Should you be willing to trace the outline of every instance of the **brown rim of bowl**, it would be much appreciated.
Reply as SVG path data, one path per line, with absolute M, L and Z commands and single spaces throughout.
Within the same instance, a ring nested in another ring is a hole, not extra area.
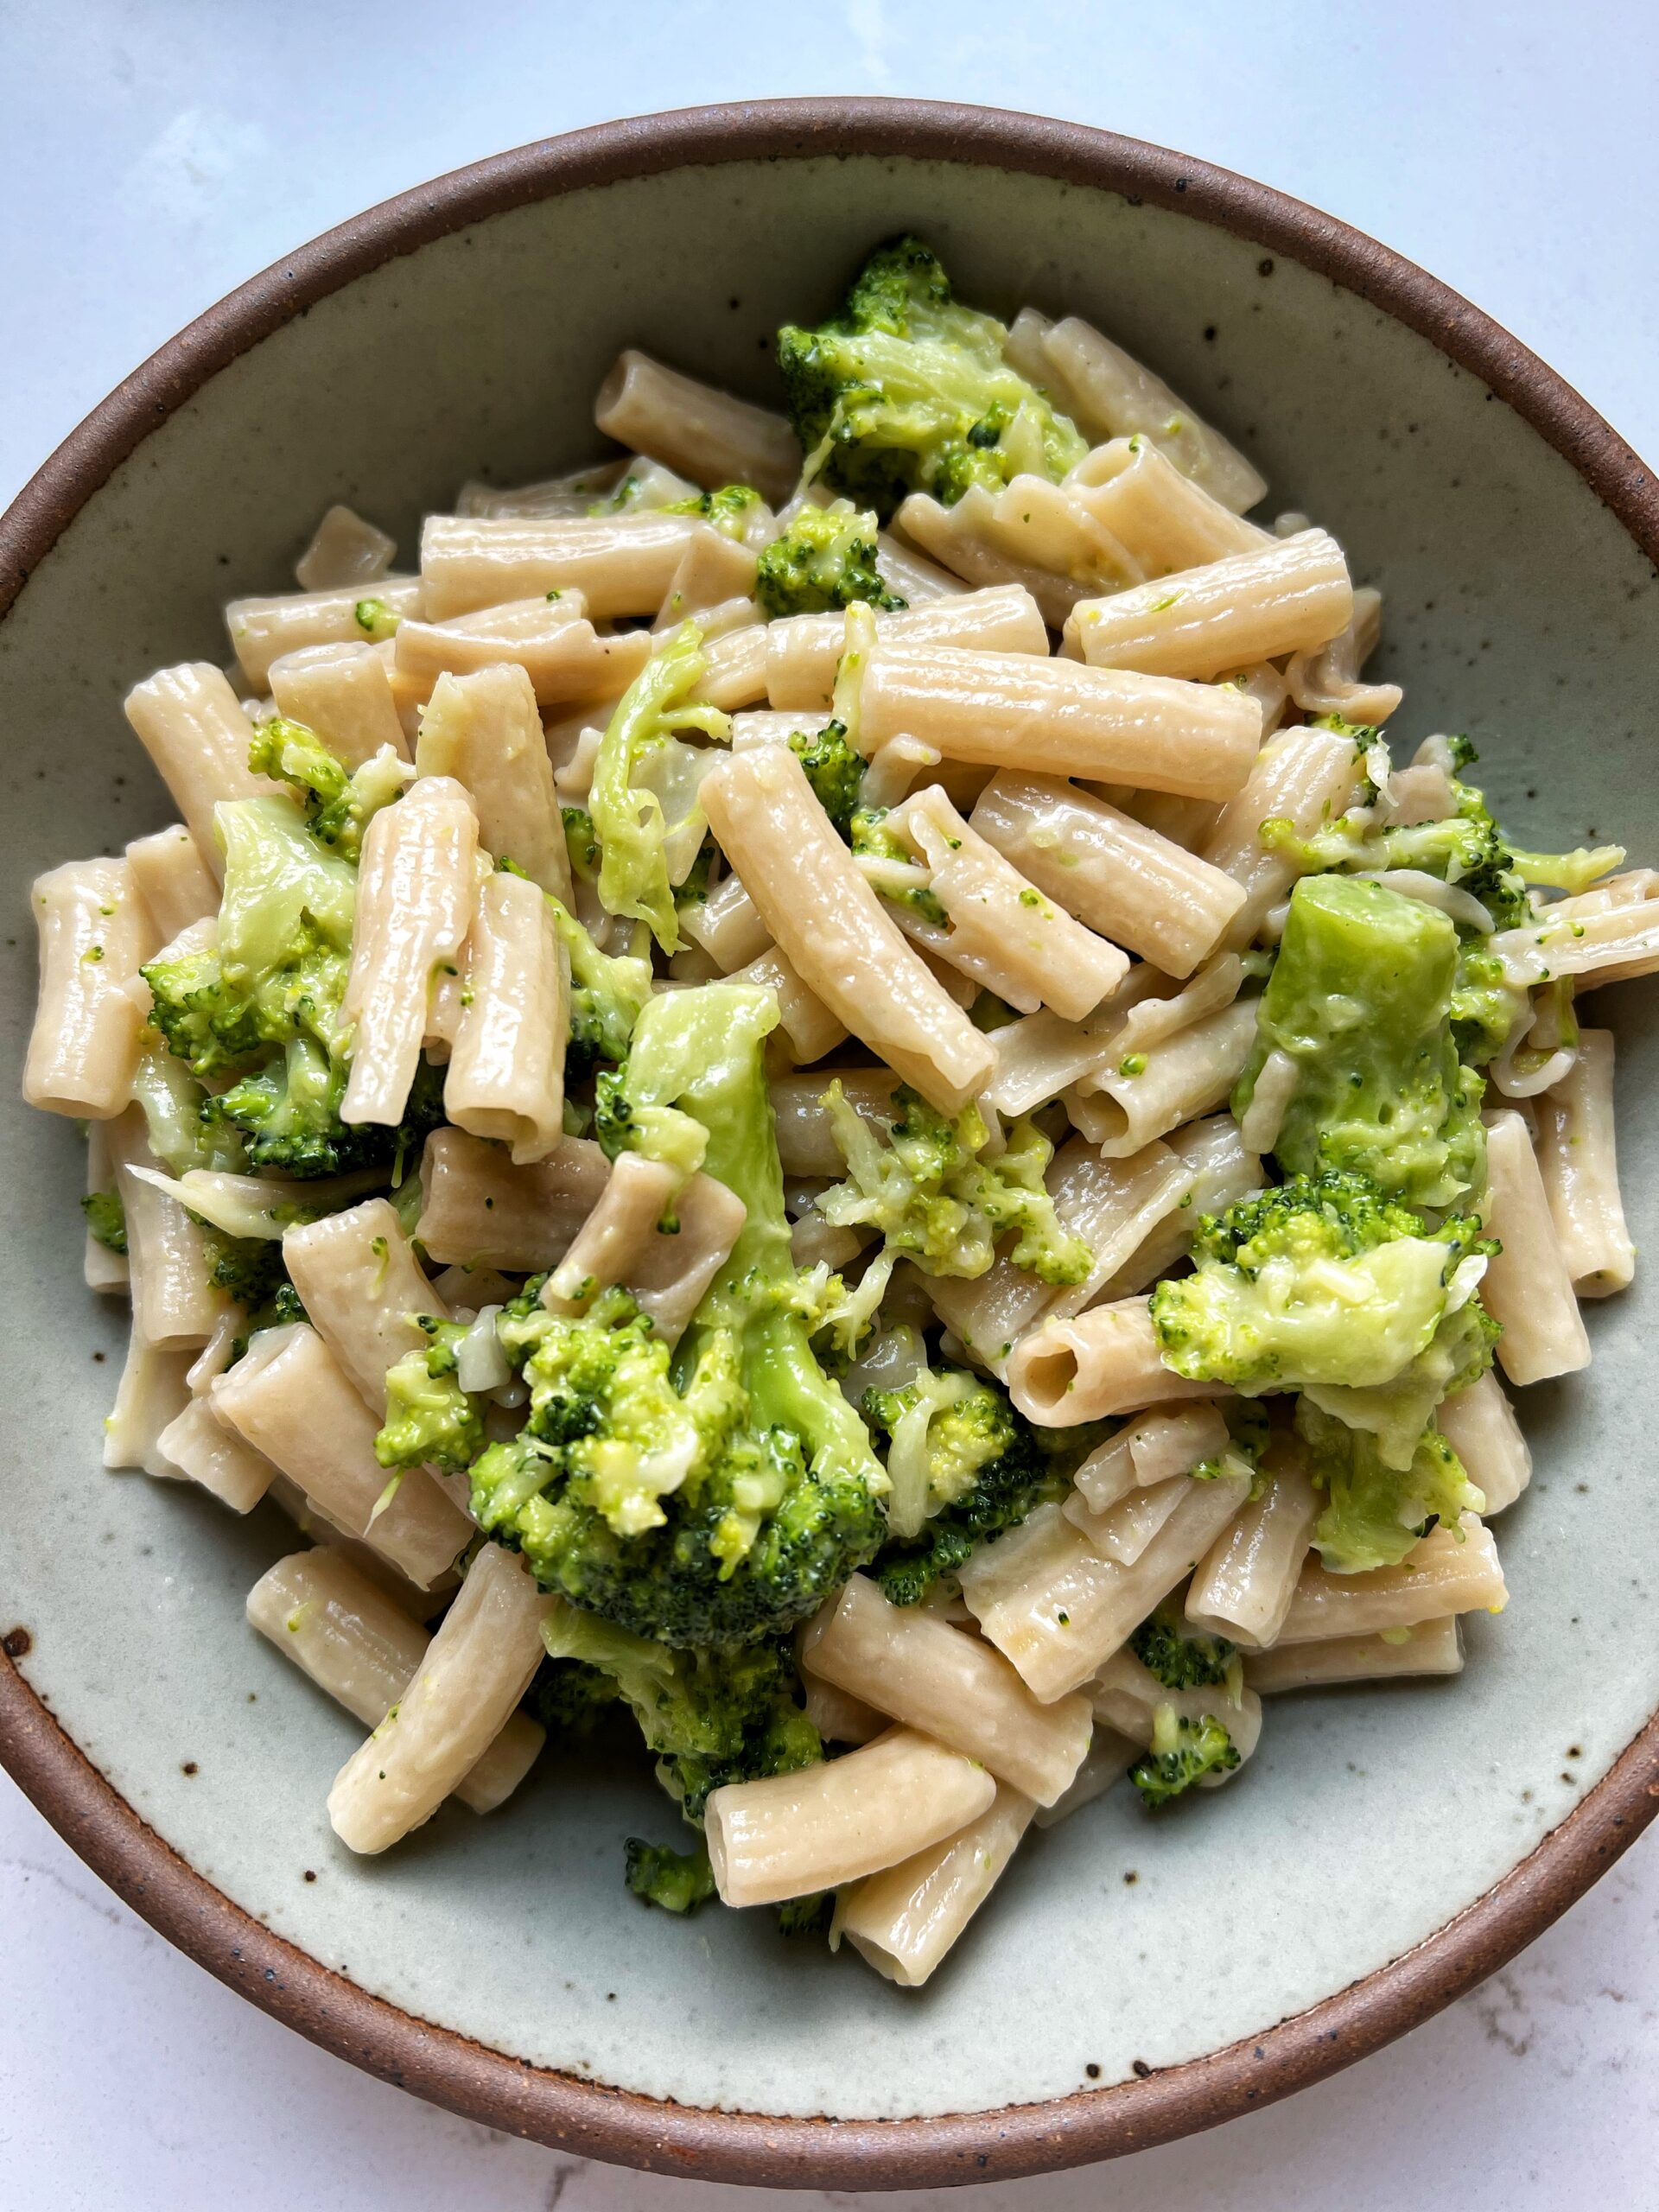
M 1214 2126 L 1313 2083 L 1416 2026 L 1503 1965 L 1580 1897 L 1659 1813 L 1659 1717 L 1651 1719 L 1609 1772 L 1524 1861 L 1422 1944 L 1306 2012 L 1220 2051 L 1110 2087 L 998 2111 L 887 2122 L 792 2119 L 690 2108 L 544 2070 L 411 2016 L 330 1971 L 252 1919 L 186 1864 L 92 1767 L 9 1660 L 0 1664 L 0 1760 L 67 1842 L 141 1916 L 209 1972 L 308 2038 L 381 2078 L 479 2121 L 577 2155 L 701 2179 L 779 2186 L 900 2189 L 1007 2178 L 1124 2154 Z M 148 435 L 221 368 L 309 306 L 386 261 L 500 212 L 562 193 L 702 163 L 860 154 L 967 163 L 1046 176 L 1184 213 L 1289 257 L 1388 312 L 1477 376 L 1571 464 L 1650 558 L 1659 563 L 1659 489 L 1638 458 L 1563 380 L 1478 309 L 1397 254 L 1301 202 L 1199 161 L 1115 134 L 1021 114 L 925 101 L 827 99 L 711 106 L 607 124 L 486 160 L 379 205 L 285 257 L 208 310 L 130 376 L 61 444 L 0 521 L 0 614 L 86 501 Z

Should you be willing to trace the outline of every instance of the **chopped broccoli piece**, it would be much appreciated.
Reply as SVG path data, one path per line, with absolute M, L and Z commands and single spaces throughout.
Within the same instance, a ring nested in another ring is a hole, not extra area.
M 888 1529 L 893 1538 L 913 1539 L 931 1516 L 956 1503 L 973 1490 L 983 1468 L 1007 1452 L 1013 1437 L 1013 1419 L 1007 1402 L 995 1388 L 963 1369 L 932 1370 L 925 1366 L 911 1382 L 894 1390 L 866 1392 L 862 1407 L 868 1421 L 887 1433 L 887 1470 L 892 1488 L 888 1503 Z
M 118 1190 L 113 1189 L 85 1194 L 79 1202 L 87 1224 L 88 1231 L 98 1243 L 116 1254 L 127 1254 L 129 1248 L 124 1203 Z
M 569 858 L 575 879 L 591 884 L 597 884 L 601 850 L 591 816 L 585 808 L 568 804 L 562 808 L 562 818 Z
M 1043 394 L 1009 367 L 1002 356 L 1007 330 L 994 318 L 957 305 L 938 258 L 918 239 L 904 237 L 875 251 L 849 290 L 842 314 L 813 330 L 787 325 L 778 334 L 777 353 L 790 413 L 811 472 L 885 520 L 912 490 L 928 492 L 949 505 L 976 483 L 996 490 L 1022 472 L 1057 480 L 1084 457 L 1087 442 Z
M 597 1668 L 578 1660 L 543 1659 L 525 1700 L 552 1739 L 566 1743 L 585 1741 L 620 1701 L 620 1694 L 613 1678 Z
M 817 734 L 792 733 L 787 742 L 801 762 L 808 781 L 836 830 L 846 841 L 851 842 L 853 820 L 857 814 L 867 763 L 849 741 L 844 723 L 833 720 Z
M 1484 1183 L 1484 1141 L 1478 1112 L 1483 1080 L 1459 1063 L 1449 1016 L 1459 957 L 1458 933 L 1443 912 L 1368 880 L 1331 874 L 1302 878 L 1293 894 L 1280 954 L 1258 1005 L 1258 1042 L 1232 1096 L 1234 1114 L 1245 1114 L 1269 1052 L 1292 1061 L 1296 1079 L 1275 1139 L 1274 1154 L 1287 1173 L 1302 1177 L 1325 1167 L 1361 1170 L 1389 1196 L 1417 1207 L 1448 1207 Z
M 889 591 L 878 573 L 877 523 L 875 516 L 842 500 L 829 507 L 804 506 L 789 529 L 761 552 L 757 567 L 756 596 L 769 616 L 775 618 L 842 609 L 857 600 L 889 612 L 907 603 Z
M 1313 1535 L 1326 1569 L 1338 1574 L 1398 1564 L 1439 1521 L 1456 1529 L 1461 1512 L 1482 1510 L 1484 1501 L 1448 1442 L 1433 1427 L 1424 1428 L 1405 1468 L 1385 1465 L 1375 1437 L 1326 1413 L 1306 1396 L 1297 1404 L 1296 1427 L 1307 1447 L 1309 1474 L 1327 1497 Z
M 556 930 L 570 961 L 570 1027 L 567 1052 L 567 1077 L 572 1081 L 600 1062 L 619 1062 L 626 1058 L 634 1023 L 652 993 L 652 972 L 644 925 L 636 930 L 634 945 L 627 954 L 613 956 L 601 952 L 581 922 L 556 899 L 550 899 Z
M 357 626 L 371 642 L 378 643 L 395 636 L 403 617 L 391 608 L 384 599 L 378 596 L 368 596 L 354 603 L 353 615 Z
M 1235 1644 L 1224 1638 L 1187 1627 L 1177 1600 L 1166 1600 L 1130 1636 L 1130 1649 L 1164 1688 L 1177 1690 L 1236 1683 L 1242 1675 Z
M 949 1121 L 906 1085 L 894 1092 L 895 1116 L 883 1141 L 847 1101 L 839 1083 L 832 1081 L 824 1096 L 837 1146 L 847 1162 L 850 1179 L 823 1192 L 816 1203 L 823 1219 L 835 1225 L 874 1227 L 884 1238 L 884 1255 L 910 1256 L 925 1274 L 973 1278 L 988 1272 L 1004 1236 L 1015 1237 L 1009 1255 L 1015 1264 L 1054 1286 L 1084 1281 L 1093 1262 L 1087 1244 L 1062 1228 L 1043 1180 L 1053 1147 L 1027 1117 L 1010 1125 L 1004 1150 L 993 1159 L 982 1158 L 988 1134 L 975 1105 Z
M 759 492 L 746 485 L 730 484 L 683 499 L 669 502 L 661 511 L 666 513 L 691 515 L 707 522 L 723 535 L 742 543 L 757 518 L 755 512 L 762 504 Z
M 1231 1770 L 1240 1764 L 1240 1756 L 1227 1730 L 1213 1715 L 1205 1714 L 1193 1720 L 1179 1716 L 1172 1706 L 1160 1706 L 1155 1712 L 1152 1744 L 1147 1754 L 1131 1769 L 1129 1777 L 1149 1808 L 1166 1804 L 1207 1776 Z
M 233 1237 L 207 1224 L 202 1224 L 201 1233 L 213 1282 L 250 1313 L 267 1306 L 284 1286 L 292 1288 L 283 1261 L 280 1239 Z
M 661 798 L 634 781 L 641 760 L 680 729 L 696 729 L 714 739 L 729 735 L 729 720 L 720 710 L 690 701 L 708 665 L 696 626 L 688 621 L 658 651 L 619 702 L 595 756 L 587 810 L 600 846 L 598 894 L 607 912 L 645 922 L 665 952 L 677 950 L 680 938 L 665 843 L 666 821 Z
M 379 1465 L 395 1469 L 429 1464 L 446 1472 L 465 1472 L 485 1447 L 482 1417 L 475 1397 L 462 1389 L 457 1376 L 457 1346 L 470 1325 L 423 1314 L 413 1317 L 429 1340 L 426 1347 L 411 1350 L 394 1363 L 386 1375 L 387 1414 L 373 1445 Z
M 204 1119 L 232 1126 L 245 1140 L 248 1165 L 257 1172 L 269 1170 L 299 1178 L 331 1176 L 389 1163 L 397 1173 L 404 1163 L 418 1158 L 427 1135 L 443 1122 L 443 1071 L 421 1060 L 399 1125 L 345 1124 L 339 1115 L 349 1070 L 343 1062 L 330 1059 L 310 1039 L 296 1037 L 264 1067 L 206 1102 Z
M 924 1404 L 929 1414 L 925 1439 L 925 1516 L 912 1537 L 893 1537 L 881 1548 L 871 1572 L 890 1601 L 899 1605 L 918 1603 L 940 1578 L 953 1574 L 976 1547 L 1018 1524 L 1039 1504 L 1063 1494 L 1065 1478 L 1031 1426 L 1015 1411 L 1001 1386 L 972 1377 L 973 1393 L 955 1397 L 940 1415 L 913 1386 L 866 1396 L 865 1413 L 898 1443 L 899 1431 Z M 890 1450 L 888 1465 L 897 1499 L 900 1484 L 915 1480 L 904 1463 L 895 1471 Z M 944 1370 L 935 1383 L 960 1370 Z
M 706 1847 L 701 1847 L 690 1853 L 682 1853 L 631 1836 L 626 1842 L 626 1885 L 643 1901 L 679 1916 L 692 1912 L 715 1893 L 715 1883 Z
M 254 772 L 288 782 L 314 836 L 322 843 L 355 860 L 359 853 L 363 831 L 376 812 L 398 797 L 413 771 L 387 746 L 351 772 L 317 734 L 303 724 L 276 715 L 257 726 L 250 744 L 249 764 Z
M 792 1939 L 828 1934 L 834 1914 L 836 1897 L 832 1890 L 782 1902 L 777 1908 L 777 1923 L 780 1934 Z
M 887 825 L 887 809 L 861 809 L 853 816 L 849 837 L 855 856 L 871 856 L 890 865 L 875 885 L 886 899 L 912 911 L 920 920 L 942 930 L 950 919 L 943 902 L 934 892 L 908 842 L 894 830 Z
M 529 1292 L 501 1318 L 502 1342 L 531 1381 L 531 1413 L 522 1437 L 489 1448 L 473 1467 L 473 1505 L 481 1527 L 522 1548 L 541 1583 L 629 1630 L 679 1648 L 743 1643 L 779 1633 L 811 1611 L 879 1548 L 887 1482 L 861 1421 L 812 1357 L 804 1300 L 792 1264 L 764 1057 L 765 1037 L 778 1018 L 772 994 L 739 985 L 709 985 L 652 997 L 633 1029 L 626 1073 L 627 1094 L 646 1109 L 677 1110 L 707 1131 L 704 1171 L 735 1192 L 747 1208 L 744 1230 L 681 1341 L 672 1363 L 625 1297 L 605 1293 L 578 1323 L 545 1313 Z

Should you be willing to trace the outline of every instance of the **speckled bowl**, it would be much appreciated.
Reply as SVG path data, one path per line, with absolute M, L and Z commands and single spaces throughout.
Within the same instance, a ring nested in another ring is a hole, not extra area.
M 1082 312 L 1146 357 L 1246 447 L 1287 505 L 1326 522 L 1388 600 L 1387 669 L 1407 684 L 1404 731 L 1471 730 L 1507 817 L 1531 843 L 1620 835 L 1642 860 L 1659 858 L 1650 722 L 1659 650 L 1659 497 L 1639 462 L 1560 381 L 1492 324 L 1414 267 L 1307 207 L 1194 161 L 1084 129 L 982 110 L 838 100 L 714 109 L 606 126 L 486 162 L 370 212 L 260 276 L 167 346 L 74 432 L 0 526 L 0 709 L 5 725 L 4 1308 L 29 1386 L 8 1408 L 0 1516 L 0 1755 L 64 1835 L 128 1901 L 213 1973 L 354 2063 L 480 2120 L 601 2158 L 735 2181 L 884 2188 L 1007 2176 L 1126 2152 L 1262 2105 L 1397 2036 L 1501 1964 L 1582 1891 L 1653 1815 L 1659 1783 L 1659 1655 L 1652 1600 L 1659 1496 L 1650 1469 L 1656 1280 L 1592 1313 L 1593 1372 L 1529 1395 L 1537 1479 L 1500 1527 L 1511 1606 L 1473 1623 L 1461 1681 L 1305 1696 L 1274 1708 L 1258 1758 L 1226 1796 L 1153 1821 L 1120 1791 L 1029 1846 L 935 1984 L 913 1994 L 774 1935 L 769 1916 L 707 1913 L 689 1926 L 642 1910 L 619 1884 L 622 1835 L 668 1831 L 659 1799 L 639 1773 L 552 1760 L 500 1815 L 448 1811 L 385 1859 L 353 1861 L 327 1831 L 325 1787 L 360 1732 L 245 1628 L 243 1592 L 291 1537 L 273 1510 L 238 1522 L 200 1494 L 98 1471 L 99 1433 L 118 1363 L 121 1316 L 80 1287 L 74 1132 L 16 1103 L 35 977 L 23 887 L 38 868 L 159 825 L 167 804 L 118 712 L 124 687 L 160 663 L 223 656 L 222 600 L 282 585 L 321 505 L 345 497 L 414 544 L 420 516 L 475 471 L 507 482 L 587 457 L 590 395 L 620 343 L 637 342 L 741 391 L 772 394 L 767 337 L 780 320 L 823 311 L 862 249 L 902 226 L 931 237 L 972 301 Z M 1644 1245 L 1659 1211 L 1659 1051 L 1643 985 L 1597 1001 L 1618 1030 L 1625 1189 Z

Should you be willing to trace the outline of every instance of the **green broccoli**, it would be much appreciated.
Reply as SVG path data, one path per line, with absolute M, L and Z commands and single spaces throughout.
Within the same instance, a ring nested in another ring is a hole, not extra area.
M 418 1065 L 402 1122 L 395 1127 L 343 1123 L 340 1112 L 349 1071 L 344 1061 L 330 1058 L 311 1039 L 298 1035 L 260 1068 L 206 1102 L 203 1118 L 240 1133 L 250 1168 L 302 1178 L 331 1176 L 385 1164 L 399 1174 L 404 1163 L 418 1159 L 427 1135 L 443 1122 L 443 1071 L 423 1059 Z
M 879 1548 L 887 1481 L 861 1419 L 812 1357 L 804 1296 L 793 1268 L 765 1064 L 765 1038 L 778 1019 L 771 993 L 721 983 L 653 996 L 634 1026 L 622 1092 L 632 1114 L 677 1109 L 708 1133 L 704 1171 L 734 1192 L 747 1209 L 742 1234 L 681 1340 L 672 1363 L 626 1297 L 605 1293 L 578 1322 L 546 1313 L 529 1291 L 501 1317 L 501 1340 L 531 1382 L 531 1413 L 522 1437 L 488 1448 L 472 1470 L 473 1510 L 483 1528 L 521 1548 L 541 1583 L 629 1630 L 679 1648 L 739 1643 L 780 1633 L 814 1610 Z
M 1167 1599 L 1135 1630 L 1128 1642 L 1133 1653 L 1164 1688 L 1177 1690 L 1225 1685 L 1236 1688 L 1242 1681 L 1242 1668 L 1235 1645 L 1225 1638 L 1192 1629 L 1185 1623 L 1178 1599 Z
M 412 771 L 387 747 L 351 772 L 314 731 L 296 721 L 276 715 L 256 727 L 250 746 L 249 764 L 254 772 L 287 782 L 305 815 L 311 833 L 323 844 L 354 859 L 359 854 L 363 831 L 375 813 L 399 796 Z
M 836 1907 L 836 1892 L 829 1890 L 785 1901 L 776 1907 L 778 1931 L 790 1939 L 828 1935 Z
M 857 810 L 850 824 L 850 841 L 855 857 L 871 857 L 887 864 L 880 879 L 873 879 L 882 897 L 895 905 L 906 907 L 923 922 L 940 930 L 948 926 L 950 918 L 945 906 L 931 887 L 909 843 L 887 823 L 887 809 L 874 808 Z
M 890 1391 L 866 1391 L 861 1407 L 868 1421 L 888 1434 L 887 1468 L 891 1486 L 887 1518 L 890 1536 L 900 1540 L 916 1537 L 927 1517 L 959 1501 L 974 1489 L 984 1467 L 1007 1452 L 1013 1435 L 1013 1421 L 1007 1402 L 995 1388 L 963 1369 L 931 1370 L 925 1366 L 908 1383 Z
M 789 410 L 812 474 L 886 520 L 911 491 L 927 491 L 949 505 L 976 483 L 997 490 L 1018 474 L 1031 472 L 1057 481 L 1087 452 L 1086 442 L 1045 396 L 1009 367 L 1002 356 L 1007 328 L 993 318 L 957 305 L 938 258 L 918 240 L 906 236 L 876 250 L 850 289 L 841 315 L 812 330 L 787 325 L 778 334 L 777 352 Z
M 1302 878 L 1292 897 L 1279 957 L 1259 1002 L 1257 1044 L 1232 1096 L 1233 1112 L 1243 1118 L 1270 1053 L 1291 1063 L 1294 1081 L 1274 1143 L 1274 1155 L 1289 1175 L 1309 1175 L 1324 1167 L 1361 1170 L 1391 1196 L 1415 1207 L 1446 1208 L 1484 1184 L 1484 1141 L 1479 1114 L 1482 1079 L 1460 1064 L 1449 1017 L 1459 957 L 1458 931 L 1439 910 L 1368 880 L 1330 874 Z
M 987 1273 L 1004 1237 L 1014 1237 L 1009 1255 L 1015 1264 L 1057 1287 L 1084 1281 L 1093 1262 L 1087 1244 L 1062 1228 L 1043 1180 L 1053 1147 L 1027 1117 L 1010 1125 L 1003 1150 L 994 1158 L 982 1158 L 989 1137 L 978 1109 L 971 1104 L 952 1121 L 944 1116 L 906 1085 L 894 1091 L 895 1119 L 880 1138 L 832 1080 L 823 1102 L 830 1115 L 835 1141 L 848 1165 L 849 1179 L 822 1192 L 816 1204 L 822 1218 L 834 1225 L 874 1227 L 884 1238 L 883 1261 L 908 1255 L 925 1274 L 973 1278 Z
M 171 1051 L 156 1030 L 148 1031 L 134 1072 L 132 1096 L 143 1112 L 149 1149 L 175 1177 L 194 1169 L 232 1173 L 245 1172 L 248 1161 L 238 1130 L 213 1114 L 206 1087 Z
M 423 1314 L 412 1317 L 429 1340 L 425 1347 L 410 1350 L 394 1363 L 386 1375 L 387 1410 L 385 1421 L 376 1437 L 373 1449 L 381 1466 L 403 1469 L 428 1463 L 446 1472 L 465 1472 L 485 1447 L 482 1418 L 476 1398 L 462 1389 L 457 1376 L 457 1346 L 470 1325 Z
M 729 736 L 729 719 L 718 709 L 690 701 L 708 667 L 697 626 L 687 621 L 657 652 L 617 704 L 594 759 L 587 810 L 601 850 L 597 889 L 607 912 L 645 922 L 665 952 L 677 950 L 680 938 L 665 843 L 666 823 L 662 802 L 655 791 L 637 785 L 634 776 L 643 759 L 681 729 L 695 729 L 715 740 Z
M 787 742 L 801 762 L 808 781 L 835 829 L 844 841 L 851 842 L 853 820 L 858 813 L 867 763 L 849 741 L 845 725 L 833 719 L 817 734 L 793 733 Z
M 380 596 L 369 596 L 354 602 L 353 618 L 358 627 L 369 641 L 378 643 L 395 636 L 403 618 Z
M 580 1744 L 592 1736 L 603 1720 L 620 1706 L 620 1695 L 614 1681 L 600 1669 L 577 1660 L 558 1660 L 544 1656 L 524 1702 L 554 1741 Z
M 571 804 L 562 807 L 562 818 L 567 851 L 575 880 L 596 886 L 601 850 L 591 816 L 585 808 Z
M 1130 1770 L 1130 1777 L 1148 1808 L 1166 1803 L 1209 1775 L 1227 1772 L 1238 1767 L 1241 1757 L 1224 1726 L 1211 1713 L 1192 1719 L 1180 1716 L 1173 1706 L 1160 1705 L 1155 1711 L 1152 1744 L 1147 1754 Z
M 878 572 L 877 521 L 873 512 L 861 512 L 849 502 L 838 501 L 830 507 L 805 505 L 788 529 L 762 551 L 758 563 L 755 594 L 768 616 L 775 618 L 842 609 L 859 600 L 887 612 L 901 608 L 907 603 L 889 591 Z
M 671 514 L 690 515 L 707 522 L 723 535 L 740 543 L 746 543 L 755 524 L 766 522 L 760 493 L 747 485 L 731 484 L 666 504 L 660 512 Z
M 652 991 L 652 976 L 648 934 L 644 925 L 638 925 L 628 953 L 610 956 L 600 950 L 582 923 L 556 899 L 549 898 L 556 931 L 566 950 L 570 963 L 569 1030 L 566 1057 L 567 1080 L 574 1081 L 601 1062 L 618 1063 L 625 1058 L 634 1024 Z
M 626 1885 L 641 1900 L 677 1915 L 689 1914 L 715 1894 L 715 1883 L 706 1847 L 701 1847 L 689 1853 L 631 1837 L 626 1840 Z
M 1151 1315 L 1165 1363 L 1183 1376 L 1224 1382 L 1247 1395 L 1300 1389 L 1332 1415 L 1372 1433 L 1388 1465 L 1408 1469 L 1435 1405 L 1484 1370 L 1497 1330 L 1473 1294 L 1492 1248 L 1472 1217 L 1453 1217 L 1432 1232 L 1419 1216 L 1384 1198 L 1375 1184 L 1352 1172 L 1329 1171 L 1271 1188 L 1198 1224 L 1190 1276 L 1159 1282 L 1151 1296 Z
M 100 1245 L 116 1254 L 126 1255 L 129 1248 L 124 1203 L 118 1189 L 86 1193 L 79 1201 L 91 1236 Z
M 1327 1414 L 1306 1396 L 1298 1402 L 1295 1425 L 1307 1448 L 1308 1471 L 1327 1499 L 1313 1532 L 1325 1568 L 1335 1573 L 1357 1573 L 1399 1563 L 1438 1521 L 1455 1528 L 1463 1511 L 1481 1511 L 1484 1503 L 1448 1442 L 1432 1426 L 1422 1430 L 1408 1466 L 1403 1469 L 1384 1464 L 1376 1437 Z
M 242 1307 L 247 1325 L 233 1343 L 233 1359 L 239 1359 L 254 1335 L 264 1330 L 306 1319 L 305 1309 L 289 1276 L 279 1239 L 243 1239 L 232 1237 L 207 1224 L 202 1225 L 203 1241 L 209 1261 L 212 1281 Z

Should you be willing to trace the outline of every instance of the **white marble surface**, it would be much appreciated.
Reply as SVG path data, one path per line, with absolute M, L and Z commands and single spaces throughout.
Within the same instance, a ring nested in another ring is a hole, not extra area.
M 480 16 L 422 0 L 369 11 L 287 0 L 11 0 L 0 12 L 0 143 L 8 156 L 0 217 L 0 298 L 6 302 L 0 500 L 118 378 L 192 315 L 289 246 L 385 194 L 485 153 L 618 113 L 769 93 L 903 92 L 1059 112 L 1192 151 L 1268 181 L 1352 220 L 1447 277 L 1559 367 L 1649 457 L 1659 457 L 1659 296 L 1651 246 L 1652 116 L 1659 22 L 1645 0 L 1582 0 L 1570 17 L 1537 0 L 1403 0 L 1369 11 L 1304 0 L 1189 0 L 1180 11 L 1081 8 L 1076 1 L 839 0 L 799 12 L 770 1 L 501 1 Z M 429 2212 L 463 2201 L 472 2212 L 678 2212 L 800 2200 L 624 2174 L 557 2158 L 429 2109 L 322 2055 L 233 1998 L 153 1936 L 89 1874 L 0 1777 L 0 2212 Z M 986 2190 L 986 2212 L 1201 2205 L 1208 2212 L 1578 2211 L 1586 2200 L 1649 2203 L 1659 2146 L 1659 1845 L 1649 1839 L 1512 1968 L 1416 2035 L 1316 2090 L 1229 2130 L 1091 2172 Z

